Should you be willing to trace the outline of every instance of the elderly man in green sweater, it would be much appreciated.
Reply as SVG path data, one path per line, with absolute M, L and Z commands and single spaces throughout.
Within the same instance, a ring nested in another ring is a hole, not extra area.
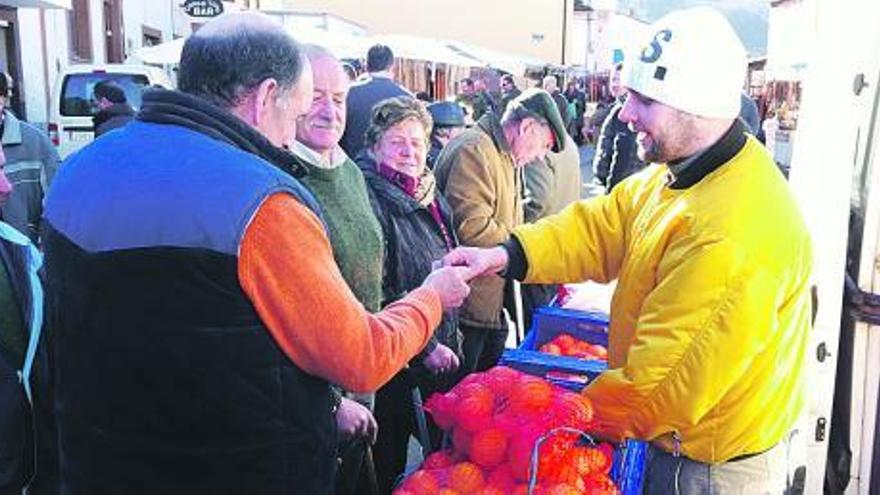
M 346 104 L 349 82 L 338 59 L 325 49 L 314 45 L 305 45 L 304 51 L 313 68 L 314 88 L 311 109 L 297 120 L 296 142 L 292 146 L 293 153 L 299 158 L 306 174 L 298 179 L 310 189 L 321 206 L 335 260 L 349 288 L 368 311 L 375 312 L 381 309 L 384 246 L 381 227 L 374 215 L 370 204 L 365 181 L 360 170 L 338 144 L 345 128 Z M 342 398 L 337 413 L 337 422 L 341 441 L 362 446 L 361 440 L 374 443 L 378 427 L 370 409 L 374 395 L 350 395 Z M 352 493 L 353 485 L 357 485 L 360 466 L 360 450 L 343 447 L 343 466 L 339 481 L 338 493 Z

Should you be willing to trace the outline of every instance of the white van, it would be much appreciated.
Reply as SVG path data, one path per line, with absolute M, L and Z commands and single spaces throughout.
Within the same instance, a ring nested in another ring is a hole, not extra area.
M 59 73 L 53 88 L 48 129 L 51 140 L 55 144 L 62 159 L 95 139 L 92 118 L 97 112 L 93 92 L 95 85 L 104 80 L 112 80 L 124 90 L 129 104 L 136 110 L 140 108 L 143 89 L 153 85 L 158 85 L 168 88 L 173 87 L 168 75 L 159 68 L 143 65 L 107 64 L 103 65 L 72 65 L 65 68 Z

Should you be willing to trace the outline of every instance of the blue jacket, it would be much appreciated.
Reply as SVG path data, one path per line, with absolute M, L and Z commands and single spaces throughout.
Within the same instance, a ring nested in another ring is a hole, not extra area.
M 237 267 L 241 239 L 256 210 L 271 193 L 287 192 L 315 211 L 314 199 L 300 183 L 243 146 L 257 149 L 260 139 L 252 128 L 214 107 L 185 94 L 162 92 L 147 96 L 138 119 L 83 148 L 62 167 L 46 201 L 46 232 L 47 316 L 57 377 L 55 408 L 60 449 L 62 493 L 73 495 L 221 493 L 330 495 L 335 473 L 336 430 L 329 383 L 298 368 L 279 348 L 239 283 Z M 159 120 L 188 122 L 193 126 L 155 123 Z

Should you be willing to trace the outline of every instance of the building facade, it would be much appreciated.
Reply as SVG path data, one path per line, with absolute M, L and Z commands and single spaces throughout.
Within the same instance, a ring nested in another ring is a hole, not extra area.
M 134 51 L 144 46 L 150 46 L 188 35 L 205 22 L 207 18 L 190 16 L 181 5 L 187 2 L 175 0 L 0 0 L 0 68 L 12 76 L 15 88 L 10 107 L 24 119 L 43 127 L 48 120 L 52 87 L 59 72 L 70 64 L 93 64 L 122 63 Z M 235 11 L 245 7 L 246 0 L 231 2 L 221 2 L 225 11 Z
M 432 1 L 428 0 L 249 0 L 248 4 L 263 11 L 282 10 L 309 11 L 332 14 L 364 26 L 373 34 L 400 33 L 439 39 L 451 39 L 508 53 L 533 57 L 552 64 L 571 63 L 571 28 L 575 0 L 518 0 L 514 2 L 459 0 Z

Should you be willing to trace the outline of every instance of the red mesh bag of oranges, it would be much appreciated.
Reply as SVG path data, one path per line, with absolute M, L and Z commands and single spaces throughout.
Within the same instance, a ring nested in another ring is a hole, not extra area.
M 471 374 L 446 394 L 435 394 L 427 400 L 424 407 L 447 433 L 450 440 L 448 449 L 430 455 L 419 470 L 407 477 L 395 491 L 393 495 L 442 494 L 497 494 L 528 493 L 528 483 L 534 478 L 535 488 L 532 493 L 551 494 L 587 493 L 606 494 L 620 493 L 609 478 L 613 448 L 609 445 L 581 445 L 581 432 L 591 430 L 594 423 L 592 405 L 586 397 L 552 385 L 544 380 L 500 365 L 483 373 Z M 533 452 L 537 445 L 537 463 L 533 463 Z

